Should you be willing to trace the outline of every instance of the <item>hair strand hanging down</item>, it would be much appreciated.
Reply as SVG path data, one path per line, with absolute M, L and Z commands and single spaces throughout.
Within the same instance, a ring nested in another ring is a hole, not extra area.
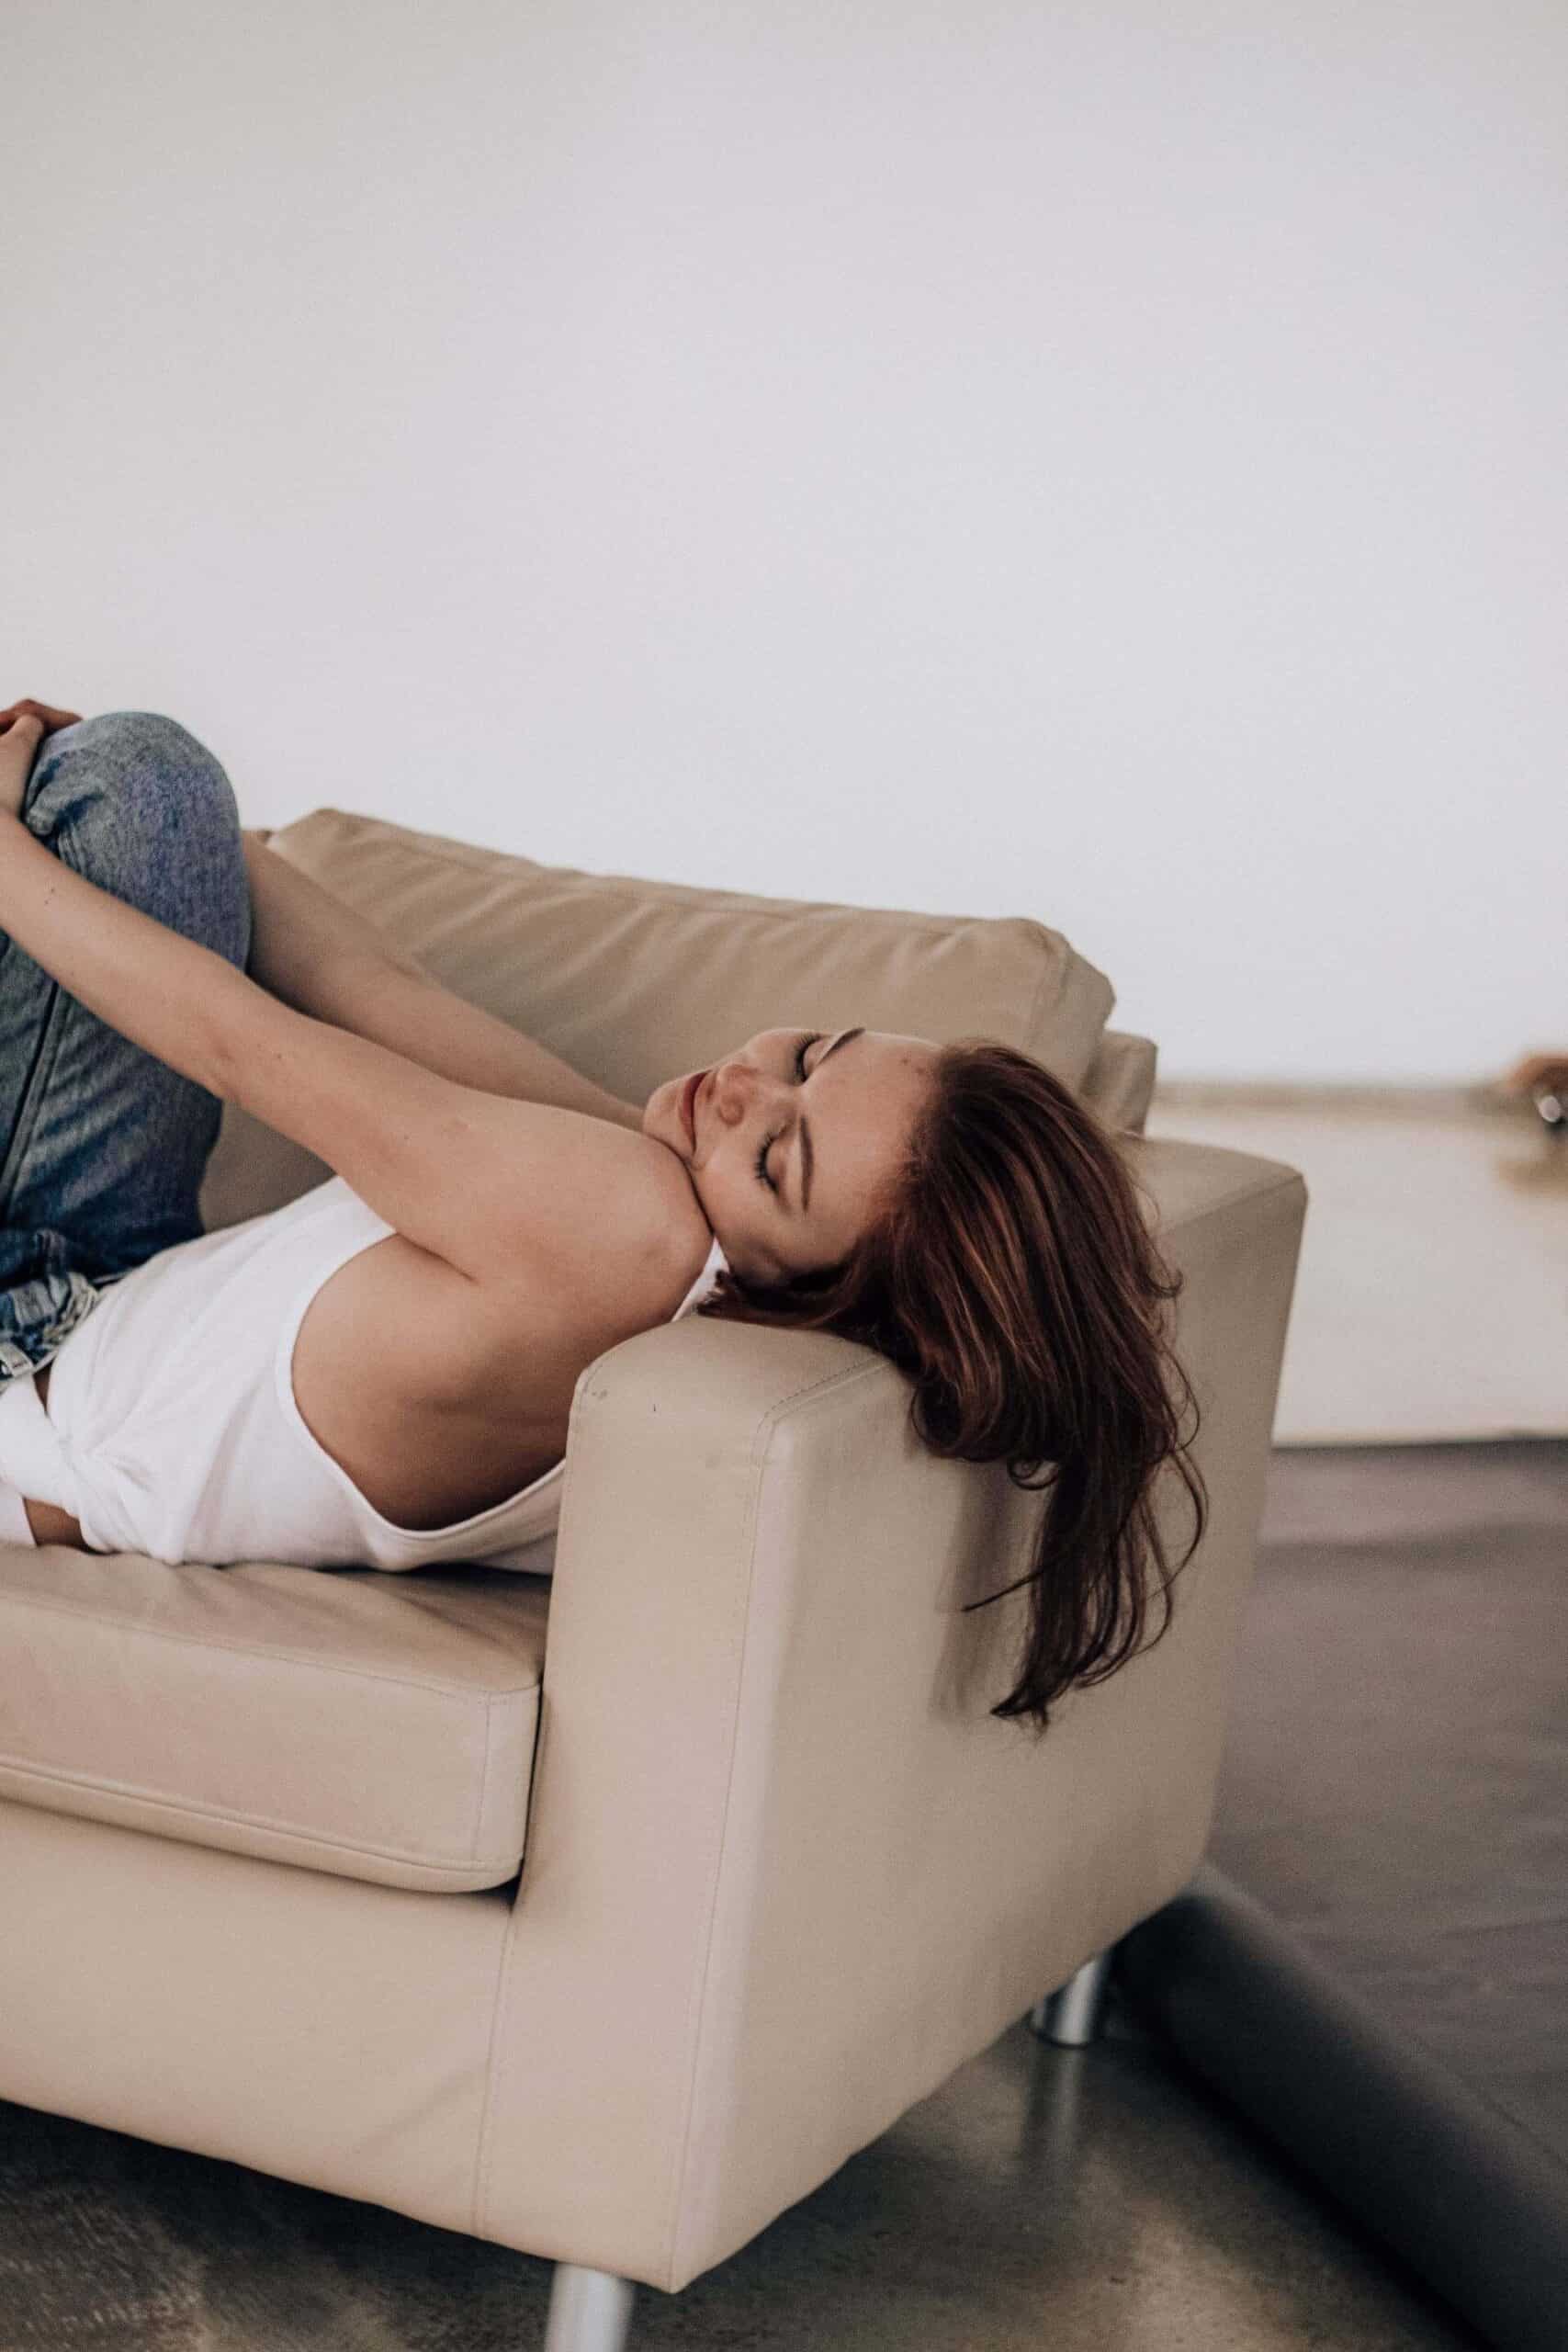
M 1191 1388 L 1170 1347 L 1164 1311 L 1184 1286 L 1156 1248 L 1126 1155 L 1089 1105 L 1029 1056 L 992 1040 L 967 1038 L 942 1046 L 897 1179 L 862 1242 L 838 1268 L 765 1289 L 728 1277 L 705 1312 L 788 1328 L 831 1329 L 885 1353 L 912 1381 L 911 1426 L 933 1453 L 974 1462 L 1003 1460 L 1014 1486 L 1048 1494 L 1030 1572 L 965 1609 L 987 1606 L 1027 1585 L 1032 1588 L 1028 1629 L 1015 1685 L 990 1713 L 1048 1726 L 1050 1703 L 1070 1688 L 1102 1682 L 1171 1623 L 1171 1586 L 1200 1544 L 1207 1522 L 1207 1489 L 1190 1453 L 1200 1418 Z M 1192 1541 L 1173 1567 L 1160 1531 L 1155 1487 L 1168 1464 L 1179 1473 L 1195 1511 Z M 1153 1562 L 1165 1615 L 1145 1645 Z

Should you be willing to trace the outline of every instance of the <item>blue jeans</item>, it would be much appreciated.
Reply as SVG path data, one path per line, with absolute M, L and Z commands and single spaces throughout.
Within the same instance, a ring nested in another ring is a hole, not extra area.
M 87 1011 L 0 929 L 0 1384 L 39 1371 L 110 1285 L 162 1250 L 200 1234 L 198 1193 L 222 1115 L 220 1099 L 146 1052 Z M 250 948 L 251 900 L 235 794 L 219 761 L 171 718 L 130 710 L 87 718 L 43 738 L 27 789 L 22 820 L 66 866 L 243 969 Z

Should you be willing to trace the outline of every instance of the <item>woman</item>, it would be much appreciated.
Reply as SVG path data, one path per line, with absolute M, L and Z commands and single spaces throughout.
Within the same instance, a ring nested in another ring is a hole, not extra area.
M 218 761 L 173 720 L 141 712 L 89 718 L 27 701 L 0 715 L 0 1535 L 211 1563 L 251 1557 L 393 1566 L 504 1558 L 548 1527 L 577 1378 L 610 1345 L 687 1312 L 842 1333 L 885 1353 L 910 1378 L 915 1431 L 937 1453 L 1006 1463 L 1015 1484 L 1052 1489 L 1031 1583 L 1031 1623 L 1016 1686 L 991 1712 L 1047 1725 L 1049 1702 L 1072 1684 L 1102 1680 L 1141 1645 L 1152 1557 L 1170 1618 L 1170 1568 L 1152 1503 L 1156 1472 L 1179 1470 L 1202 1534 L 1207 1501 L 1165 1378 L 1193 1400 L 1160 1324 L 1179 1286 L 1154 1248 L 1126 1163 L 1091 1110 L 1025 1055 L 984 1040 L 947 1045 L 869 1030 L 761 1032 L 721 1065 L 665 1081 L 641 1109 L 604 1093 L 532 1042 L 442 989 L 377 931 L 241 830 L 232 789 Z M 205 1236 L 197 1196 L 225 1100 L 314 1151 L 337 1175 L 284 1208 Z

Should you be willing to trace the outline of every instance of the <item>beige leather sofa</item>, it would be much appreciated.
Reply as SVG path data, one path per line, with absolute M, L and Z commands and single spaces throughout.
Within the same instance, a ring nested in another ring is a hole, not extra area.
M 550 2352 L 610 2352 L 625 2341 L 636 2280 L 671 2292 L 740 2247 L 1035 2004 L 1037 2030 L 1089 2033 L 1108 1949 L 1184 1885 L 1206 1845 L 1306 1198 L 1293 1169 L 1227 1150 L 1143 1137 L 1155 1046 L 1108 1028 L 1110 983 L 1041 923 L 870 912 L 558 870 L 329 808 L 275 832 L 272 845 L 375 917 L 437 974 L 628 1099 L 783 1021 L 1005 1038 L 1084 1090 L 1120 1136 L 1185 1284 L 1177 1342 L 1200 1403 L 1212 1525 L 1178 1586 L 1171 1631 L 1105 1684 L 1061 1701 L 1043 1741 L 987 1712 L 1007 1689 L 1027 1594 L 964 1614 L 964 1604 L 1012 1581 L 1041 1504 L 993 1468 L 931 1459 L 909 1434 L 906 1384 L 885 1361 L 843 1340 L 686 1319 L 609 1350 L 577 1384 L 558 1531 L 530 1572 L 170 1566 L 141 1557 L 0 1546 L 0 2096 L 323 2188 L 556 2261 Z M 231 1107 L 203 1194 L 209 1228 L 276 1205 L 331 1171 Z M 1175 1481 L 1168 1539 L 1184 1551 L 1191 1520 Z

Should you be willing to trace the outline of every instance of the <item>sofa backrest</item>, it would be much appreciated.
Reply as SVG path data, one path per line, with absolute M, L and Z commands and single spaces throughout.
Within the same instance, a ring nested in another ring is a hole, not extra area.
M 1153 1046 L 1104 1029 L 1115 998 L 1110 980 L 1056 931 L 1029 918 L 948 916 L 787 899 L 561 867 L 329 807 L 270 832 L 269 846 L 372 921 L 447 987 L 532 1036 L 617 1096 L 640 1102 L 671 1074 L 716 1061 L 761 1028 L 796 1023 L 824 1030 L 852 1023 L 941 1040 L 980 1035 L 1015 1046 L 1093 1101 L 1097 1080 L 1113 1125 L 1140 1125 L 1153 1067 Z M 202 1197 L 208 1230 L 277 1205 L 329 1173 L 316 1159 L 229 1104 Z

